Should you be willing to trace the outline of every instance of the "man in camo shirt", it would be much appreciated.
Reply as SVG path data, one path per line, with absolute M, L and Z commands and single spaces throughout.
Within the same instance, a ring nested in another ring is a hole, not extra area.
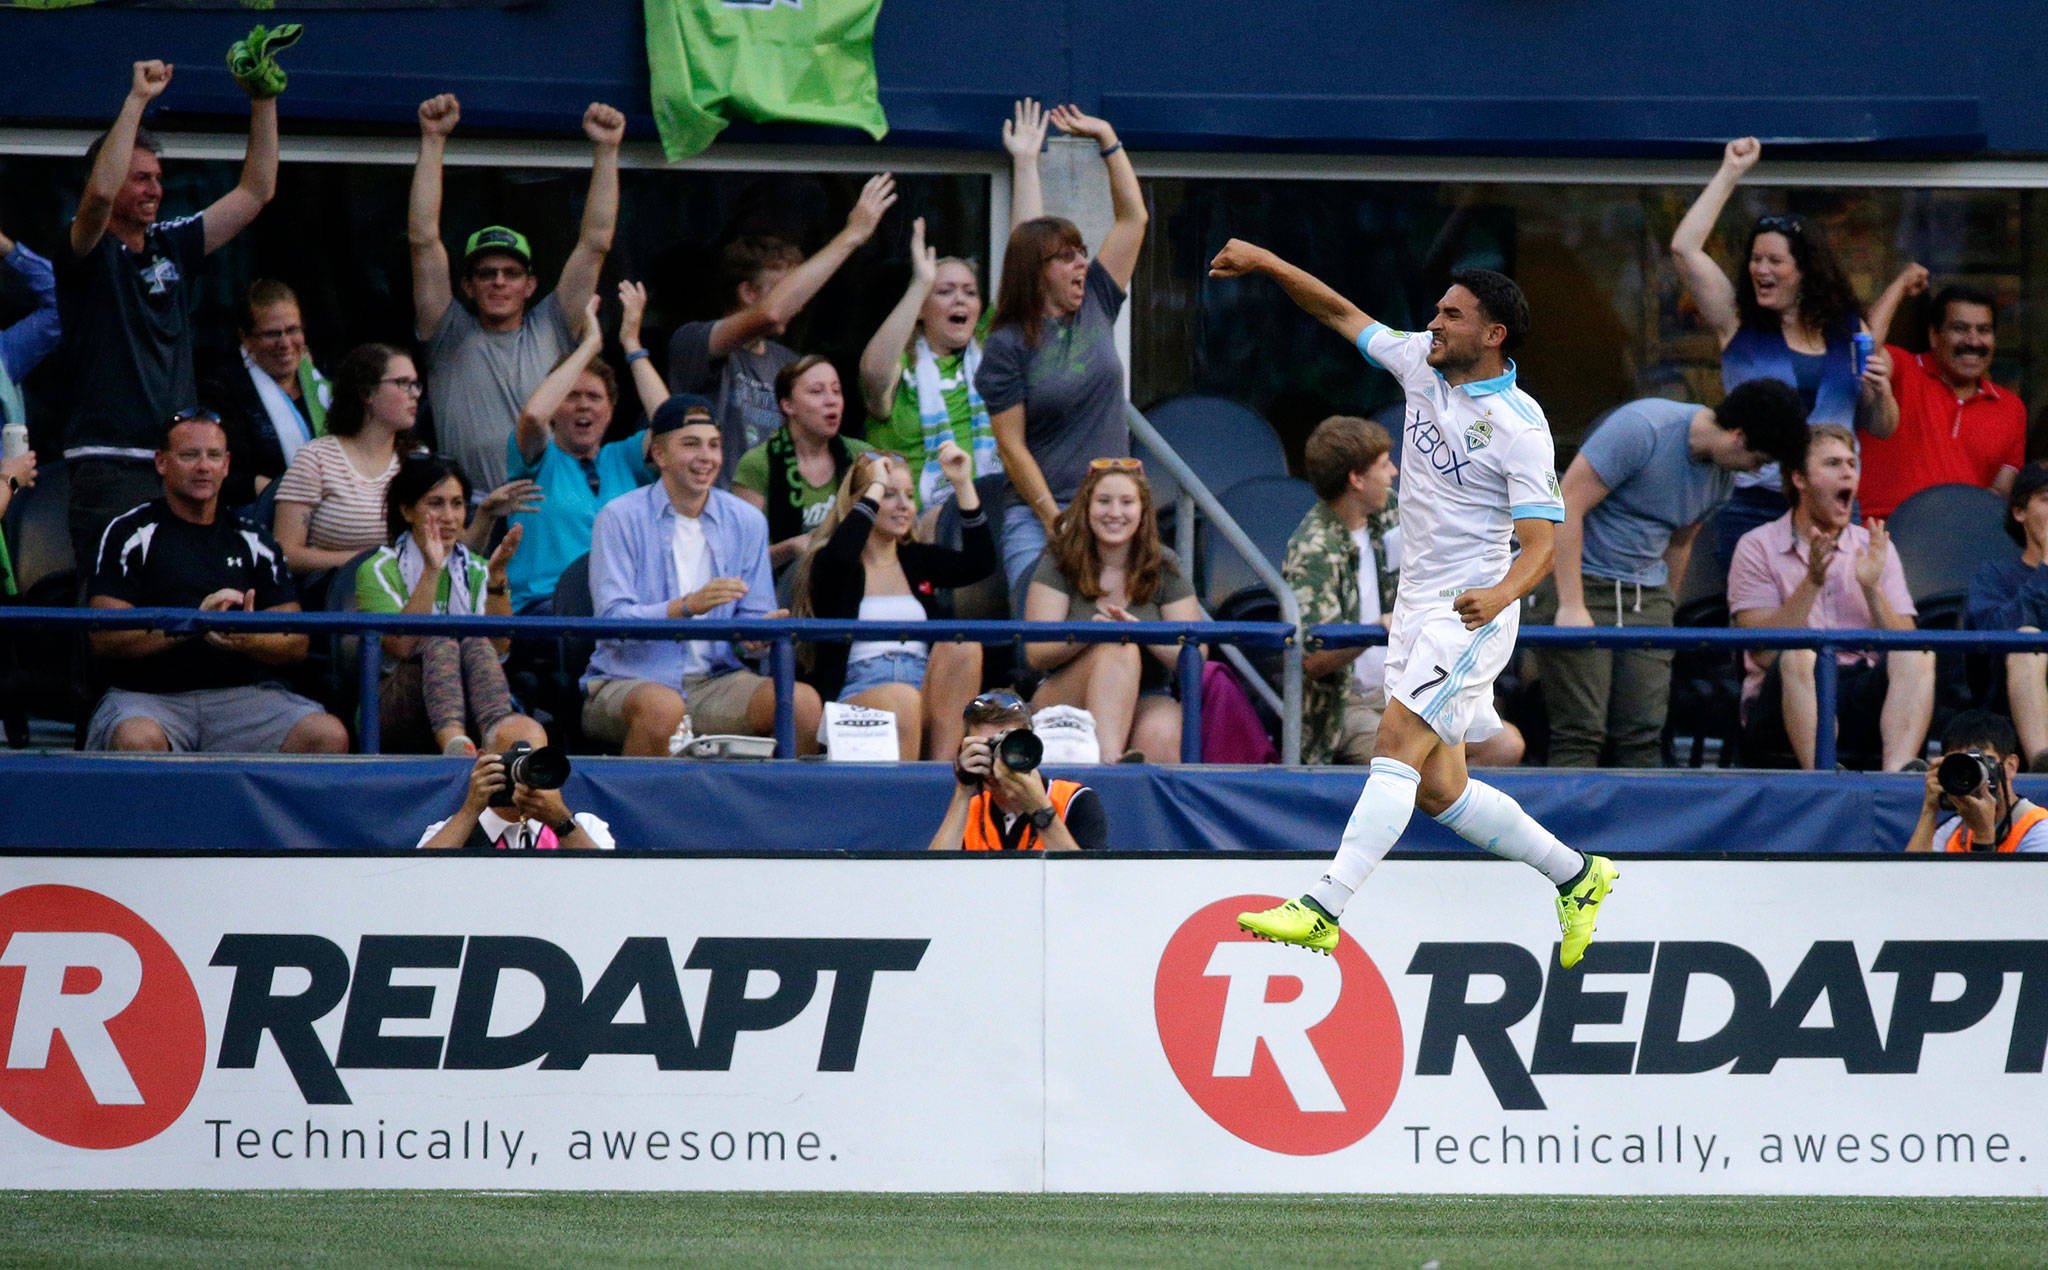
M 1305 470 L 1319 497 L 1290 539 L 1282 574 L 1296 593 L 1304 626 L 1333 623 L 1380 624 L 1393 605 L 1399 570 L 1399 537 L 1393 488 L 1397 474 L 1388 432 L 1376 423 L 1357 417 L 1333 416 L 1319 424 L 1306 443 Z M 1385 646 L 1320 650 L 1304 656 L 1303 764 L 1369 764 L 1384 705 Z

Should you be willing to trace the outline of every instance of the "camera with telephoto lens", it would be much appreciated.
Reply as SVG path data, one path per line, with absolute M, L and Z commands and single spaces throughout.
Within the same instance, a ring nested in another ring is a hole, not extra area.
M 554 790 L 562 788 L 571 773 L 571 764 L 567 752 L 552 745 L 535 750 L 528 742 L 520 741 L 508 747 L 503 756 L 506 780 L 499 796 L 509 803 L 514 788 L 520 786 L 538 790 Z
M 1998 760 L 1978 750 L 1951 752 L 1939 760 L 1936 770 L 1937 783 L 1949 798 L 1959 798 L 1973 794 L 1987 784 L 1995 784 L 2002 773 L 2002 765 Z
M 1031 728 L 1019 727 L 998 734 L 988 739 L 992 758 L 1014 772 L 1024 773 L 1034 771 L 1043 759 L 1044 743 Z

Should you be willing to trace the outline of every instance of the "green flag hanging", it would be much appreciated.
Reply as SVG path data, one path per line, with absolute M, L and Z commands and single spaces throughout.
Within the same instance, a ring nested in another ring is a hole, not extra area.
M 702 152 L 732 119 L 833 124 L 863 129 L 878 140 L 888 129 L 879 101 L 871 40 L 882 0 L 644 0 L 653 110 L 668 158 L 674 162 Z

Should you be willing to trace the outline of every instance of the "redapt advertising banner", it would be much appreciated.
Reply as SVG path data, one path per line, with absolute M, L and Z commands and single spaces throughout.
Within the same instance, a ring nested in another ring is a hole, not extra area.
M 1319 866 L 1291 859 L 158 858 L 0 858 L 0 1187 L 403 1187 L 1707 1193 L 2042 1194 L 2047 1189 L 2048 873 L 2026 861 L 1626 862 L 1593 949 L 1572 971 L 1557 967 L 1550 888 L 1529 870 L 1490 860 L 1391 860 L 1360 894 L 1334 958 L 1246 939 L 1233 916 L 1300 890 Z

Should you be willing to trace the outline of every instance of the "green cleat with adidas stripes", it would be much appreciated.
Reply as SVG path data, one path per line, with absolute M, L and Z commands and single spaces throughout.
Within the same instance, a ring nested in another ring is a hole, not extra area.
M 1327 955 L 1333 951 L 1339 940 L 1339 926 L 1316 906 L 1297 898 L 1269 910 L 1240 913 L 1236 919 L 1241 929 L 1259 938 L 1273 942 L 1299 946 Z

